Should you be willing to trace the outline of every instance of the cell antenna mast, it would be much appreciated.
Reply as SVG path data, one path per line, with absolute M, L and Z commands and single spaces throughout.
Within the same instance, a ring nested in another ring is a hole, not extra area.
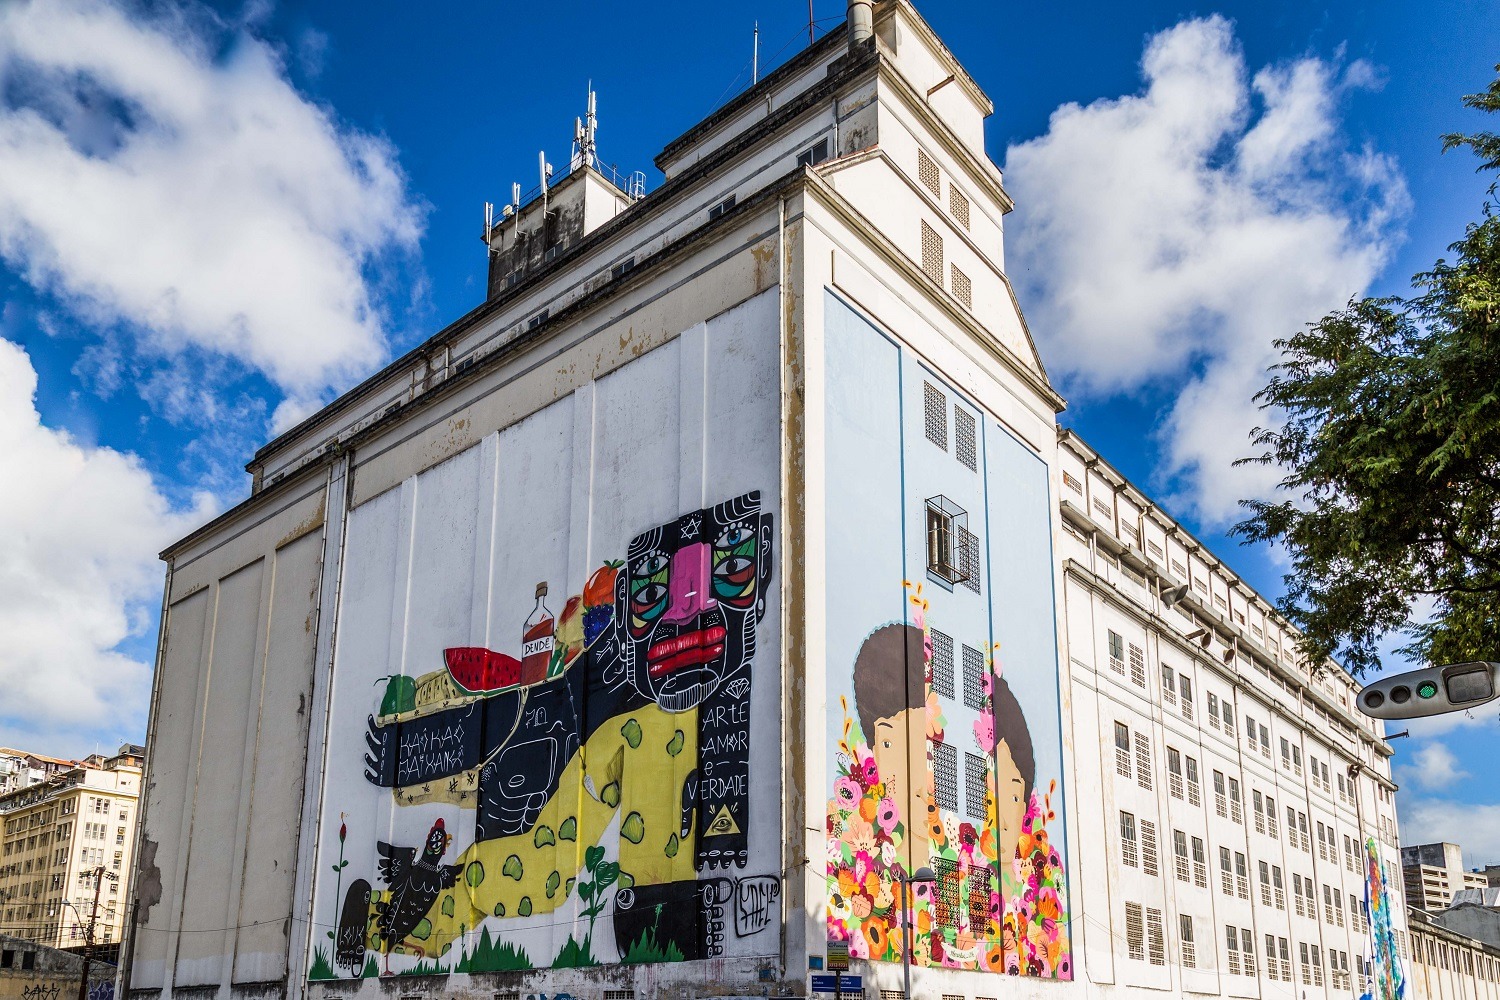
M 758 20 L 754 25 L 753 37 L 752 76 L 752 86 L 758 83 L 758 67 L 759 37 Z
M 814 32 L 815 28 L 814 7 L 813 0 L 808 0 L 808 24 L 809 44 L 810 46 L 815 42 Z

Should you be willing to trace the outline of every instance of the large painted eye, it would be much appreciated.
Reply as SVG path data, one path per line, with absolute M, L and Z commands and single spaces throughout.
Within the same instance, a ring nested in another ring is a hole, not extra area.
M 659 551 L 653 551 L 640 559 L 631 567 L 631 572 L 634 577 L 641 578 L 651 577 L 664 570 L 668 564 L 667 556 Z
M 741 545 L 752 537 L 752 532 L 745 524 L 734 524 L 724 530 L 715 542 L 716 547 L 722 549 L 732 548 Z

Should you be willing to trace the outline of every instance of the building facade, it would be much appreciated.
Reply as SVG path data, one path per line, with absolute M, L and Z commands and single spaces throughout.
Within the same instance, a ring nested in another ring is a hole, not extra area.
M 83 956 L 0 932 L 0 1000 L 73 1000 L 80 995 L 80 984 L 83 974 Z M 114 966 L 92 961 L 88 969 L 89 985 L 85 993 L 89 1000 L 114 1000 Z
M 94 755 L 44 781 L 0 797 L 0 923 L 9 934 L 29 941 L 58 948 L 78 947 L 87 943 L 87 928 L 93 914 L 96 882 L 101 886 L 93 940 L 97 944 L 119 943 L 126 919 L 127 880 L 131 870 L 141 788 L 144 748 L 126 744 L 113 756 Z
M 1484 872 L 1466 870 L 1463 866 L 1462 849 L 1458 844 L 1444 843 L 1405 846 L 1401 850 L 1401 862 L 1408 903 L 1431 913 L 1441 912 L 1453 903 L 1456 894 L 1465 889 L 1484 889 L 1489 885 Z
M 252 497 L 170 548 L 161 656 L 157 666 L 128 990 L 134 998 L 383 997 L 398 974 L 404 992 L 590 998 L 801 995 L 846 958 L 865 997 L 900 996 L 907 961 L 915 995 L 971 999 L 1166 990 L 1270 998 L 1399 986 L 1405 943 L 1388 756 L 1379 725 L 1352 714 L 1352 687 L 1335 668 L 1305 670 L 1269 606 L 1055 421 L 1061 408 L 1004 273 L 1003 218 L 1013 205 L 982 141 L 989 100 L 906 0 L 850 4 L 850 20 L 665 147 L 656 162 L 666 179 L 649 195 L 599 169 L 587 129 L 566 172 L 512 203 L 488 229 L 488 301 L 254 456 Z M 1162 586 L 1187 588 L 1169 611 Z
M 1410 911 L 1412 951 L 1411 987 L 1415 996 L 1428 1000 L 1494 1000 L 1500 996 L 1500 947 L 1441 925 L 1430 913 L 1414 908 Z
M 77 761 L 55 758 L 0 746 L 0 796 L 43 781 L 52 776 L 77 765 Z

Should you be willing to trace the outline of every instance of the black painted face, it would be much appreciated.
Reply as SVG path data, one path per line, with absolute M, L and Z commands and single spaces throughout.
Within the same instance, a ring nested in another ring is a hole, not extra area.
M 728 678 L 748 669 L 754 651 L 755 629 L 765 612 L 765 593 L 770 576 L 772 541 L 771 517 L 761 511 L 759 491 L 681 517 L 636 537 L 630 544 L 626 564 L 616 586 L 616 621 L 621 623 L 622 650 L 632 682 L 667 711 L 685 711 L 696 706 Z

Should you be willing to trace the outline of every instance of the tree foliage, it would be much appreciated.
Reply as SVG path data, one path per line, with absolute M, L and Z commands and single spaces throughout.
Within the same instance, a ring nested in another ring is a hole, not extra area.
M 1279 426 L 1256 429 L 1252 440 L 1265 451 L 1245 461 L 1284 468 L 1283 499 L 1244 502 L 1251 515 L 1233 529 L 1243 540 L 1283 542 L 1293 562 L 1280 610 L 1304 632 L 1299 651 L 1316 663 L 1337 655 L 1355 675 L 1379 665 L 1378 645 L 1387 634 L 1401 634 L 1409 641 L 1400 652 L 1435 664 L 1477 659 L 1500 660 L 1500 220 L 1495 213 L 1496 186 L 1492 183 L 1480 217 L 1430 270 L 1413 277 L 1413 296 L 1354 300 L 1277 345 L 1284 357 L 1256 401 L 1283 418 Z M 1500 171 L 1500 137 L 1491 132 L 1444 136 L 1444 149 L 1467 148 L 1480 157 L 1480 172 Z M 1488 112 L 1500 111 L 1499 77 L 1486 92 L 1465 97 L 1464 104 Z

